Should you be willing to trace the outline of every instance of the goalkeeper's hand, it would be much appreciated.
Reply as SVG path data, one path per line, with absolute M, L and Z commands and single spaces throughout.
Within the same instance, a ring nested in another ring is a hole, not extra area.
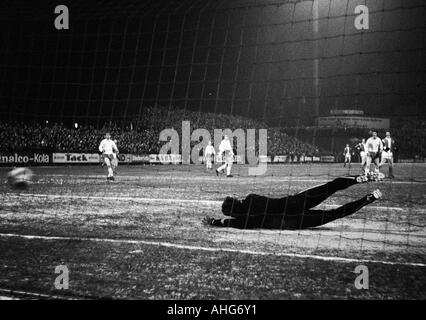
M 214 218 L 207 216 L 202 219 L 202 223 L 205 225 L 212 225 L 212 224 L 214 220 Z

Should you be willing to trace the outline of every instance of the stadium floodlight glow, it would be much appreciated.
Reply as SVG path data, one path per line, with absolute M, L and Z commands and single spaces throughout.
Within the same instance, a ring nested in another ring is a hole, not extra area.
M 74 123 L 74 126 L 77 130 L 78 126 L 78 123 Z

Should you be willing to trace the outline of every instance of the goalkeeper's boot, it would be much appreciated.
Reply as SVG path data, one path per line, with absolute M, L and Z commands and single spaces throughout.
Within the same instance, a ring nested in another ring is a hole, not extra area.
M 381 198 L 382 198 L 382 194 L 380 190 L 379 189 L 375 189 L 377 190 L 374 190 L 371 194 L 367 195 L 367 201 L 371 203 Z
M 219 170 L 216 169 L 215 172 L 216 170 L 216 174 L 218 177 L 220 173 Z

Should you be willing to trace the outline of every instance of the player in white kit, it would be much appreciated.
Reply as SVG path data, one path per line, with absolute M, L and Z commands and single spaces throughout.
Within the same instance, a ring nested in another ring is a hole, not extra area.
M 233 158 L 234 154 L 229 138 L 227 135 L 225 135 L 219 146 L 219 155 L 223 155 L 224 164 L 217 169 L 216 170 L 216 174 L 218 175 L 223 172 L 226 168 L 226 173 L 227 177 L 233 177 L 231 174 L 231 170 L 233 162 Z
M 350 154 L 351 148 L 350 150 L 349 144 L 346 144 L 346 146 L 344 150 L 344 154 L 343 152 L 345 158 L 344 163 L 344 168 L 348 162 L 348 164 L 350 169 L 351 165 L 351 152 Z
M 111 140 L 111 135 L 108 133 L 105 134 L 105 139 L 102 140 L 99 146 L 99 150 L 102 154 L 103 159 L 105 164 L 107 165 L 108 171 L 107 180 L 114 180 L 114 170 L 117 164 L 117 162 L 113 159 L 116 159 L 116 155 L 119 152 L 115 142 Z
M 382 140 L 383 146 L 383 151 L 381 155 L 381 161 L 379 166 L 381 167 L 388 162 L 389 164 L 389 177 L 390 179 L 394 178 L 393 171 L 393 151 L 395 151 L 395 142 L 391 137 L 390 132 L 386 132 L 386 137 Z
M 368 139 L 366 143 L 367 149 L 367 159 L 365 171 L 365 175 L 368 175 L 370 172 L 370 168 L 372 161 L 375 165 L 375 169 L 374 172 L 375 174 L 379 174 L 380 155 L 383 149 L 383 144 L 381 139 L 377 136 L 377 132 L 372 132 L 372 136 Z
M 362 139 L 361 143 L 357 144 L 355 147 L 360 153 L 361 163 L 362 171 L 365 172 L 365 169 L 367 161 L 367 154 L 366 150 L 367 150 L 365 139 Z
M 212 169 L 212 163 L 214 162 L 214 158 L 216 154 L 214 147 L 212 145 L 211 141 L 209 141 L 207 146 L 206 146 L 204 154 L 204 158 L 206 163 L 206 168 L 208 169 Z

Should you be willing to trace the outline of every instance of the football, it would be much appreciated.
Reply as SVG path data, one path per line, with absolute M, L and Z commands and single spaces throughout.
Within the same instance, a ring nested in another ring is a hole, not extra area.
M 16 168 L 10 171 L 7 176 L 9 185 L 14 188 L 17 189 L 24 189 L 28 188 L 32 181 L 33 176 L 33 172 L 28 168 L 24 167 L 19 167 L 21 168 Z

